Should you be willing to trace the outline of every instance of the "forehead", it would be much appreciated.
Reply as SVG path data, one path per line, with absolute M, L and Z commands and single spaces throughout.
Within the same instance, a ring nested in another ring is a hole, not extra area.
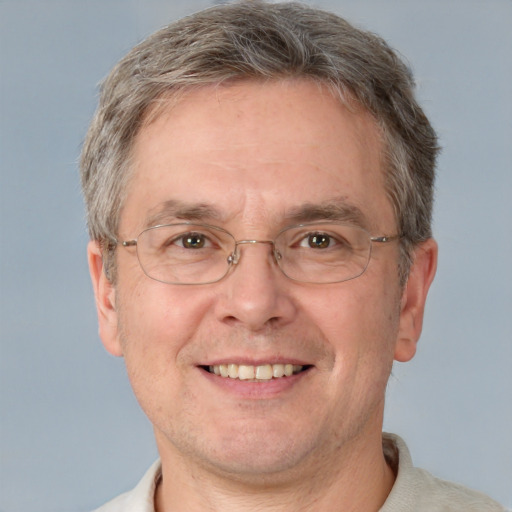
M 324 86 L 310 80 L 288 80 L 273 82 L 248 82 L 207 87 L 188 93 L 177 102 L 170 104 L 141 129 L 135 140 L 132 155 L 133 175 L 127 190 L 127 200 L 121 217 L 121 226 L 142 228 L 167 204 L 178 203 L 186 205 L 189 211 L 215 212 L 216 220 L 226 223 L 237 219 L 251 225 L 263 221 L 275 223 L 286 216 L 288 211 L 299 209 L 306 204 L 313 208 L 324 203 L 342 203 L 360 210 L 367 216 L 369 225 L 380 220 L 389 220 L 391 209 L 386 198 L 381 163 L 381 144 L 379 131 L 373 118 L 360 108 L 349 109 Z

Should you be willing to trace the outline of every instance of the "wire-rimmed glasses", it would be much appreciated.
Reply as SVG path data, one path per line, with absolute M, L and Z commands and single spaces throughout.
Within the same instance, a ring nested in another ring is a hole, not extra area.
M 185 285 L 214 283 L 224 278 L 239 261 L 241 257 L 240 246 L 265 243 L 270 246 L 275 261 L 284 275 L 293 280 L 306 283 L 323 284 L 343 282 L 360 276 L 366 269 L 370 261 L 373 243 L 386 243 L 399 239 L 399 235 L 373 237 L 363 228 L 348 223 L 325 221 L 291 226 L 281 230 L 273 240 L 238 240 L 225 229 L 212 225 L 187 222 L 153 226 L 142 231 L 136 239 L 116 243 L 126 247 L 136 246 L 137 256 L 142 269 L 148 277 L 164 283 Z

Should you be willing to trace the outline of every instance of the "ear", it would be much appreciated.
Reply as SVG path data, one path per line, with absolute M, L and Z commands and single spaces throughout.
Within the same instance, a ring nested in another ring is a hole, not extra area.
M 414 252 L 414 258 L 409 273 L 408 279 L 402 294 L 401 303 L 399 332 L 394 355 L 395 360 L 402 362 L 409 361 L 415 355 L 417 343 L 421 333 L 426 299 L 429 288 L 434 278 L 437 266 L 437 258 L 438 250 L 437 243 L 431 238 L 417 246 Z
M 104 346 L 108 352 L 115 356 L 122 356 L 123 354 L 119 338 L 118 325 L 118 320 L 116 308 L 116 291 L 114 286 L 104 273 L 102 253 L 100 245 L 97 241 L 90 241 L 87 249 L 89 269 L 95 296 L 99 327 L 99 334 Z

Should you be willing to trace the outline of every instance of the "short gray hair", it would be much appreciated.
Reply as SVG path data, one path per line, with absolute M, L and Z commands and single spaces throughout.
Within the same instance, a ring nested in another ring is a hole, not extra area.
M 402 236 L 399 272 L 403 282 L 407 275 L 414 247 L 431 236 L 431 225 L 435 164 L 438 148 L 436 134 L 414 96 L 414 80 L 408 67 L 381 37 L 354 27 L 337 15 L 296 3 L 267 3 L 256 0 L 247 0 L 238 3 L 221 5 L 202 11 L 171 24 L 153 34 L 130 51 L 113 69 L 102 85 L 99 105 L 88 131 L 81 157 L 81 176 L 86 205 L 90 237 L 103 245 L 106 270 L 113 264 L 111 241 L 116 239 L 120 214 L 130 174 L 130 155 L 134 139 L 146 118 L 162 98 L 177 97 L 193 88 L 240 80 L 303 78 L 315 80 L 328 86 L 343 100 L 354 99 L 374 116 L 383 137 L 386 191 L 393 207 L 399 232 Z

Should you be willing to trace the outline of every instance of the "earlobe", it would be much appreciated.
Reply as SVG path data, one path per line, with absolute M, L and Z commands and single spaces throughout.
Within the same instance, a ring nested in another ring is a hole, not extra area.
M 119 338 L 118 325 L 118 320 L 115 301 L 116 301 L 116 291 L 114 286 L 106 276 L 103 267 L 103 261 L 101 247 L 97 241 L 90 241 L 87 249 L 89 269 L 95 296 L 99 327 L 99 334 L 103 344 L 108 352 L 115 356 L 121 356 L 123 355 Z
M 438 248 L 434 239 L 428 239 L 417 247 L 414 252 L 414 259 L 410 269 L 408 279 L 403 291 L 401 302 L 400 321 L 399 332 L 394 354 L 395 360 L 402 362 L 408 361 L 414 357 L 418 340 L 420 336 L 422 328 L 425 305 L 428 291 L 436 273 Z

